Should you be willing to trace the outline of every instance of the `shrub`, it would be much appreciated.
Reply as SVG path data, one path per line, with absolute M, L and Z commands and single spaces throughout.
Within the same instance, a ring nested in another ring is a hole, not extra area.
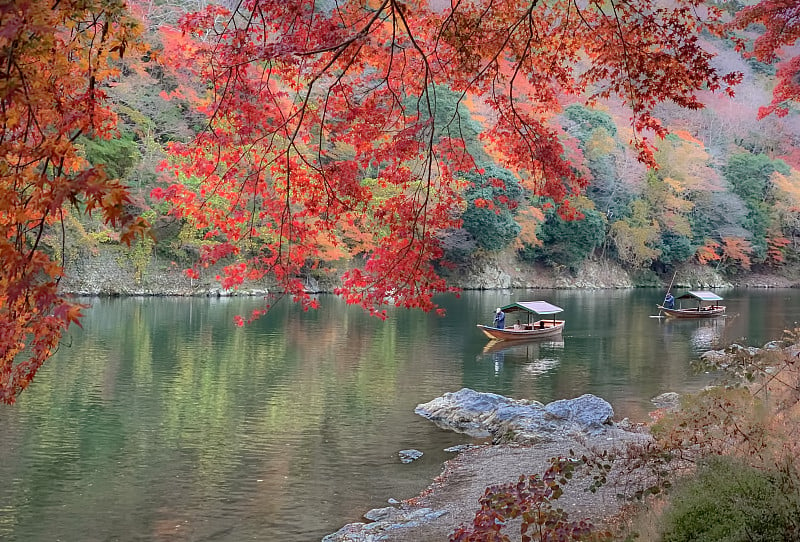
M 541 475 L 521 476 L 518 482 L 489 486 L 480 500 L 480 508 L 476 513 L 471 525 L 461 525 L 449 538 L 449 542 L 478 542 L 512 540 L 505 532 L 510 520 L 519 520 L 520 539 L 524 541 L 593 542 L 606 542 L 612 539 L 611 533 L 598 528 L 587 520 L 574 521 L 569 519 L 568 513 L 553 505 L 563 492 L 563 488 L 581 461 L 567 458 L 553 458 L 549 468 Z
M 537 247 L 525 246 L 519 253 L 521 259 L 529 261 L 537 261 L 552 267 L 563 265 L 575 272 L 592 253 L 596 247 L 601 246 L 605 238 L 606 224 L 604 216 L 596 210 L 589 208 L 580 209 L 583 217 L 577 220 L 565 220 L 559 216 L 554 207 L 550 207 L 545 210 L 545 220 L 540 224 L 537 236 L 542 241 L 542 245 Z
M 462 215 L 463 227 L 475 240 L 480 247 L 487 250 L 500 250 L 508 246 L 515 240 L 521 229 L 514 219 L 513 214 L 523 198 L 523 191 L 516 177 L 507 170 L 494 167 L 488 169 L 482 174 L 465 173 L 465 179 L 472 184 L 464 193 L 467 206 Z
M 672 497 L 670 505 L 662 518 L 663 524 L 661 539 L 665 542 L 703 541 L 708 542 L 761 542 L 798 540 L 800 523 L 800 496 L 798 492 L 797 477 L 787 475 L 791 471 L 763 470 L 745 464 L 731 457 L 715 457 L 707 460 L 699 469 L 695 477 L 679 488 Z

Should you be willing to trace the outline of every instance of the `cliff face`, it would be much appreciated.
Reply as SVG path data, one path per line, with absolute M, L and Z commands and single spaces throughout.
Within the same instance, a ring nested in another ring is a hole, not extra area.
M 194 280 L 187 277 L 182 267 L 153 258 L 144 265 L 136 265 L 124 250 L 114 247 L 96 251 L 84 251 L 72 258 L 65 266 L 66 275 L 61 280 L 60 287 L 63 292 L 78 295 L 139 296 L 177 296 L 232 295 L 236 292 L 224 292 L 215 278 L 216 273 L 212 271 L 202 274 L 200 280 Z M 251 295 L 267 291 L 267 286 L 252 285 L 241 292 Z
M 143 264 L 137 264 L 118 246 L 96 251 L 82 251 L 67 262 L 65 275 L 60 284 L 62 292 L 79 295 L 139 296 L 197 296 L 262 295 L 275 290 L 275 285 L 267 282 L 247 284 L 234 291 L 224 291 L 215 279 L 218 270 L 204 269 L 199 280 L 188 279 L 181 266 L 154 258 Z M 522 289 L 602 289 L 631 288 L 643 285 L 641 280 L 636 280 L 626 271 L 611 261 L 588 261 L 575 273 L 528 265 L 518 261 L 512 253 L 498 253 L 470 263 L 447 276 L 449 284 L 465 290 Z M 678 269 L 673 287 L 679 289 L 721 288 L 734 286 L 753 287 L 793 287 L 799 282 L 787 276 L 768 274 L 748 274 L 729 281 L 708 267 L 694 266 L 683 266 Z M 338 276 L 306 278 L 310 291 L 329 292 L 337 284 Z M 660 279 L 653 274 L 645 285 L 660 287 L 665 286 L 672 277 Z

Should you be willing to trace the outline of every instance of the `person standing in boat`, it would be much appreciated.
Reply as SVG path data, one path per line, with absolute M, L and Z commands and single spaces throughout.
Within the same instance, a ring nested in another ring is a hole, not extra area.
M 500 329 L 504 329 L 505 321 L 505 313 L 500 309 L 502 308 L 497 308 L 496 311 L 494 321 L 494 327 Z
M 668 292 L 665 297 L 664 302 L 664 307 L 668 309 L 673 309 L 674 307 L 674 300 L 675 302 L 674 296 L 670 293 L 672 292 Z

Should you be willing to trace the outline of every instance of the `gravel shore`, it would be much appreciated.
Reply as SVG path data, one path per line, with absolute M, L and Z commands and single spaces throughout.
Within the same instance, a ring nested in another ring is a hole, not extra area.
M 427 542 L 447 541 L 451 533 L 461 525 L 470 523 L 479 507 L 479 500 L 488 486 L 517 481 L 521 475 L 541 474 L 549 467 L 551 458 L 570 455 L 571 449 L 577 458 L 592 451 L 624 446 L 624 442 L 646 440 L 650 436 L 644 431 L 623 429 L 615 425 L 602 432 L 570 439 L 531 445 L 487 445 L 466 450 L 447 462 L 440 476 L 418 496 L 394 506 L 367 512 L 364 523 L 350 525 L 325 539 L 326 542 L 346 541 Z M 578 474 L 564 487 L 564 494 L 554 504 L 569 513 L 570 520 L 588 519 L 598 526 L 619 513 L 626 501 L 619 499 L 620 487 L 610 483 L 594 493 L 585 490 L 591 481 L 590 475 Z

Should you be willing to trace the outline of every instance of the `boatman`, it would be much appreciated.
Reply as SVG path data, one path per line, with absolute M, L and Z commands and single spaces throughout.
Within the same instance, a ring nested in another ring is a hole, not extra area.
M 674 298 L 670 291 L 668 292 L 665 297 L 664 302 L 664 307 L 669 309 L 673 309 L 674 307 Z
M 505 319 L 505 313 L 500 309 L 502 308 L 497 308 L 496 311 L 494 321 L 494 326 L 499 329 L 504 329 Z

